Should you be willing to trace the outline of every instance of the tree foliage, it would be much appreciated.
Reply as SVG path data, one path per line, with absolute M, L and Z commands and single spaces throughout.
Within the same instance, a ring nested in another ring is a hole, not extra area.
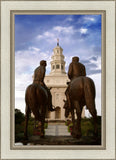
M 22 124 L 20 123 L 24 122 L 25 118 L 24 114 L 18 109 L 15 109 L 15 124 Z

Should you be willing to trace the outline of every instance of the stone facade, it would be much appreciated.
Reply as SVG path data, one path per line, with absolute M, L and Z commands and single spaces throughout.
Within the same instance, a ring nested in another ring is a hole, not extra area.
M 63 105 L 64 105 L 63 99 L 66 99 L 65 94 L 64 95 L 66 88 L 67 88 L 66 83 L 68 80 L 68 79 L 67 75 L 55 76 L 56 75 L 52 76 L 54 75 L 51 76 L 49 75 L 45 77 L 45 83 L 48 87 L 52 87 L 51 91 L 52 97 L 52 102 L 55 107 L 56 107 L 56 111 L 54 112 L 50 112 L 48 117 L 47 118 L 51 120 L 65 120 L 64 113 Z
M 56 111 L 54 112 L 48 112 L 47 117 L 45 117 L 49 120 L 65 120 L 64 111 L 63 106 L 64 104 L 63 99 L 66 99 L 65 95 L 65 91 L 67 87 L 67 84 L 66 84 L 69 80 L 67 75 L 65 71 L 65 63 L 64 59 L 63 50 L 59 45 L 59 39 L 57 42 L 57 45 L 53 50 L 54 53 L 51 58 L 52 58 L 51 65 L 51 70 L 50 74 L 45 76 L 45 83 L 49 88 L 52 87 L 51 91 L 52 97 L 52 102 L 55 107 L 56 107 Z M 83 109 L 82 117 L 86 116 L 85 115 Z

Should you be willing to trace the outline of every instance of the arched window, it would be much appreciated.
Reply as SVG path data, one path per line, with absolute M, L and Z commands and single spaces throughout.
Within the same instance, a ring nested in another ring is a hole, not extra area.
M 59 69 L 60 67 L 58 63 L 56 66 L 56 69 Z
M 61 109 L 58 105 L 55 110 L 55 119 L 61 119 Z

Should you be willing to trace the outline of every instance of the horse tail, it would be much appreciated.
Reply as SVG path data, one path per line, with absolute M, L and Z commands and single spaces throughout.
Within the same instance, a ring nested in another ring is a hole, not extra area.
M 95 86 L 93 80 L 89 78 L 88 77 L 84 85 L 85 99 L 87 108 L 92 116 L 94 120 L 94 130 L 96 137 L 98 135 L 97 122 L 97 112 L 95 104 L 95 97 L 96 95 L 95 90 Z
M 94 108 L 95 108 L 95 99 L 96 93 L 95 86 L 93 80 L 87 77 L 84 79 L 84 90 L 85 100 L 87 108 L 87 109 Z

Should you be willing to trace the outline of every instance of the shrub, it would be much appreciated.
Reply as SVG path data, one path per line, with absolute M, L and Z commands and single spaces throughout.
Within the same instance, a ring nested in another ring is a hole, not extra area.
M 94 123 L 93 118 L 82 118 L 81 121 L 81 127 L 82 135 L 85 136 L 92 136 L 94 133 Z M 98 116 L 97 120 L 98 128 L 98 136 L 101 136 L 101 116 Z M 68 125 L 68 130 L 71 134 L 72 132 L 72 130 L 73 124 L 74 123 L 70 122 L 65 123 Z M 76 125 L 76 121 L 75 119 L 75 123 Z
M 66 122 L 65 120 L 65 125 L 67 126 L 71 123 L 73 122 L 71 120 L 67 120 Z
M 44 123 L 44 129 L 47 129 L 48 127 L 48 123 Z
M 25 116 L 24 115 L 19 109 L 15 109 L 15 124 L 20 124 L 25 120 Z
M 72 132 L 73 125 L 72 121 L 68 126 L 68 132 Z

